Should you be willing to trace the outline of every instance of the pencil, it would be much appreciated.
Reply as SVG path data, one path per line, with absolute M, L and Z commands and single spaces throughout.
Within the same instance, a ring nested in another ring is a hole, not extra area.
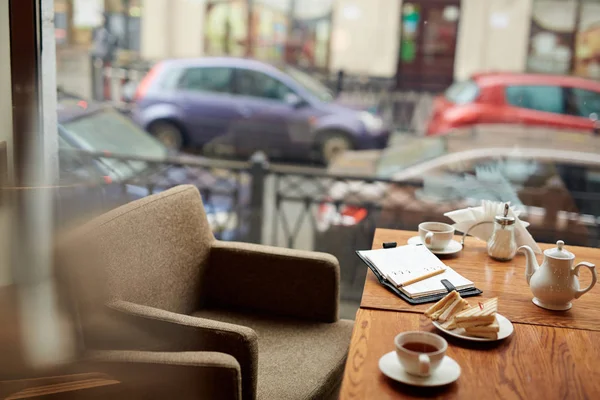
M 401 286 L 405 286 L 424 280 L 442 273 L 446 270 L 442 268 L 443 269 L 436 270 L 428 273 L 422 276 L 414 278 L 403 283 Z

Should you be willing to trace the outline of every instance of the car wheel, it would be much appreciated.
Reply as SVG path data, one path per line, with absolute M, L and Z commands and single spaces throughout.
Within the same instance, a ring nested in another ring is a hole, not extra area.
M 322 161 L 326 164 L 330 163 L 336 158 L 347 150 L 351 150 L 353 146 L 351 141 L 346 134 L 339 132 L 333 132 L 325 135 L 320 142 L 320 153 Z
M 173 123 L 160 121 L 152 124 L 150 128 L 150 133 L 166 147 L 170 149 L 176 150 L 180 150 L 183 144 L 183 136 L 181 130 L 175 125 Z

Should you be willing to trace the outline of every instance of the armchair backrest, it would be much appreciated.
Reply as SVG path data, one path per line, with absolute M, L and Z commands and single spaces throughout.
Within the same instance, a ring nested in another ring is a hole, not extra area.
M 59 260 L 63 250 L 70 254 L 69 274 L 77 275 L 76 283 L 70 285 L 72 290 L 77 290 L 76 297 L 92 306 L 105 301 L 117 299 L 179 313 L 187 314 L 198 308 L 200 299 L 199 292 L 211 245 L 214 240 L 198 190 L 192 185 L 182 185 L 156 195 L 152 195 L 117 208 L 95 219 L 72 234 L 67 247 L 59 247 Z M 85 247 L 75 245 L 85 236 Z M 73 276 L 68 279 L 73 281 Z

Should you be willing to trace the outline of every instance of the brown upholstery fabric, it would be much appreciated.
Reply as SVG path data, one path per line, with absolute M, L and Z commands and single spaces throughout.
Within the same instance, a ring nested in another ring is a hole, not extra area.
M 174 188 L 157 195 L 147 197 L 110 211 L 79 230 L 76 236 L 84 235 L 91 243 L 85 248 L 97 257 L 94 268 L 85 268 L 85 274 L 92 273 L 95 280 L 105 280 L 106 288 L 101 295 L 110 299 L 119 299 L 188 315 L 199 306 L 199 291 L 211 244 L 214 239 L 204 212 L 199 193 L 195 187 L 188 185 Z M 77 237 L 68 241 L 71 248 L 75 247 Z M 89 282 L 89 277 L 81 277 Z
M 206 309 L 192 314 L 195 316 L 249 327 L 257 332 L 260 351 L 258 361 L 258 399 L 316 399 L 320 400 L 327 398 L 338 389 L 341 382 L 349 342 L 353 326 L 351 321 L 341 320 L 335 323 L 326 323 L 310 322 L 287 318 L 276 318 L 222 310 Z
M 256 310 L 277 315 L 293 316 L 324 322 L 334 322 L 338 320 L 339 265 L 335 257 L 328 254 L 243 243 L 227 242 L 215 242 L 212 247 L 205 285 L 203 289 L 204 303 L 212 307 L 226 307 L 237 310 L 241 309 Z
M 215 240 L 210 230 L 197 188 L 191 186 L 182 186 L 133 202 L 107 213 L 69 235 L 59 244 L 57 254 L 58 276 L 72 296 L 73 312 L 79 316 L 83 349 L 136 350 L 167 352 L 197 351 L 223 353 L 234 357 L 240 366 L 242 398 L 287 399 L 319 399 L 334 395 L 339 385 L 352 327 L 351 322 L 338 320 L 339 266 L 336 259 L 329 255 L 239 243 L 223 243 Z M 211 374 L 230 376 L 218 369 L 230 367 L 214 364 L 212 372 L 202 372 L 196 378 L 203 381 Z M 269 315 L 264 317 L 241 314 L 243 310 Z M 190 316 L 199 310 L 211 319 Z
M 90 353 L 85 361 L 92 369 L 104 371 L 122 383 L 114 388 L 114 395 L 110 398 L 135 399 L 198 399 L 237 400 L 242 399 L 241 388 L 241 374 L 239 366 L 235 358 L 227 354 L 215 352 L 151 352 L 129 351 L 101 351 Z
M 215 351 L 230 354 L 238 361 L 242 373 L 244 398 L 252 398 L 256 392 L 256 386 L 258 370 L 258 341 L 256 333 L 249 327 L 236 325 L 174 313 L 149 307 L 121 301 L 108 304 L 113 311 L 108 319 L 113 323 L 114 330 L 98 329 L 92 334 L 87 335 L 89 341 L 93 337 L 93 342 L 88 342 L 93 348 L 112 349 L 129 349 L 133 344 L 135 349 L 144 350 L 175 351 Z M 100 322 L 96 325 L 106 327 L 104 323 Z M 145 333 L 136 334 L 141 331 Z

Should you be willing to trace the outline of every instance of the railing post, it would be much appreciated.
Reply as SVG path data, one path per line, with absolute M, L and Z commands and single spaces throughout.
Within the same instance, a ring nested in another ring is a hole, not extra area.
M 259 151 L 253 154 L 250 159 L 251 165 L 250 171 L 251 179 L 250 215 L 249 222 L 249 227 L 247 240 L 248 242 L 260 244 L 262 240 L 263 212 L 263 205 L 265 186 L 265 179 L 268 171 L 269 165 L 267 157 L 264 152 Z
M 104 100 L 104 64 L 101 59 L 100 59 L 91 55 L 90 59 L 91 67 L 91 85 L 92 99 L 95 101 L 100 101 Z

